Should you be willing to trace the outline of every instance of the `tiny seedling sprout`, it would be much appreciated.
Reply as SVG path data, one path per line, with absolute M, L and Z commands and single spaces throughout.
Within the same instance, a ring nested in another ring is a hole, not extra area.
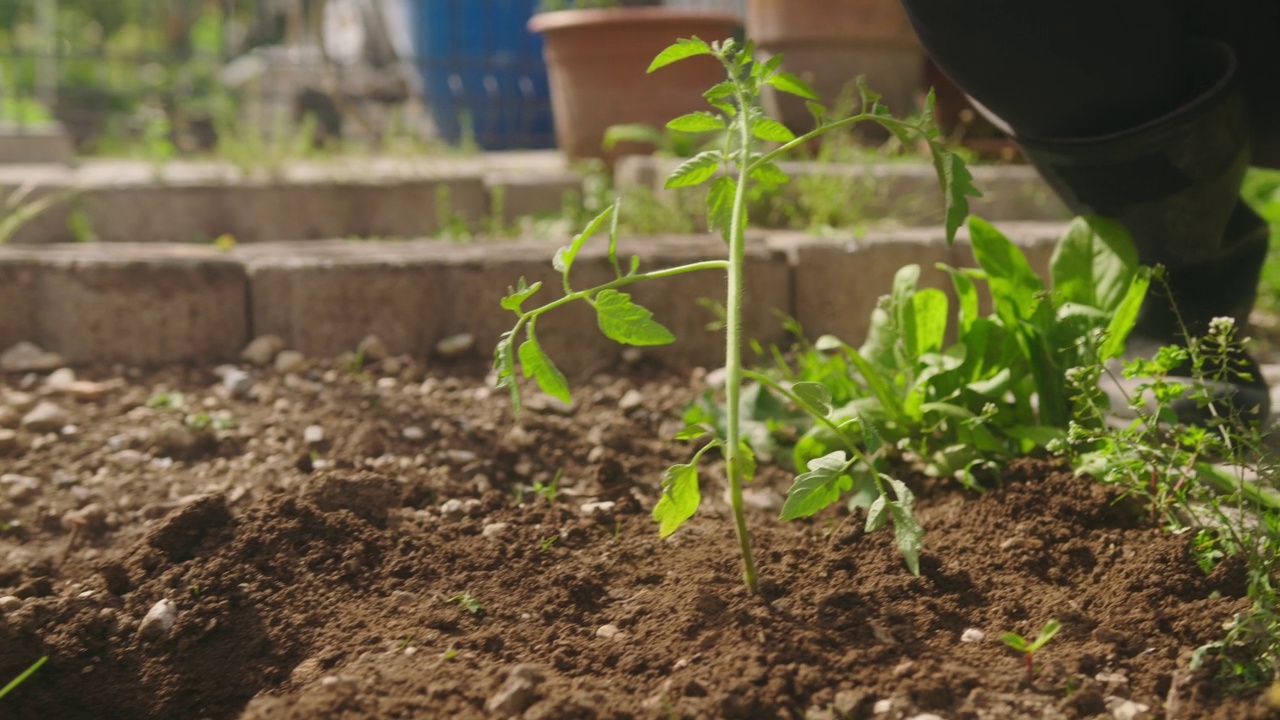
M 1029 641 L 1022 636 L 1012 632 L 1005 633 L 1002 637 L 1003 642 L 1014 651 L 1022 654 L 1024 658 L 1028 679 L 1034 674 L 1034 654 L 1050 642 L 1060 629 L 1062 624 L 1056 619 L 1050 619 L 1041 629 L 1034 639 Z
M 447 602 L 455 603 L 463 610 L 473 615 L 481 613 L 484 609 L 484 605 L 479 602 L 475 597 L 468 592 L 464 591 L 449 598 Z

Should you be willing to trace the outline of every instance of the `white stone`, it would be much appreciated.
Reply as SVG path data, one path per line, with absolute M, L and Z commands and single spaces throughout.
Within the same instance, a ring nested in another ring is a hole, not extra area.
M 478 458 L 477 454 L 471 451 L 458 449 L 454 449 L 445 451 L 446 458 L 451 462 L 457 464 L 466 464 L 474 461 Z
M 644 399 L 644 395 L 639 391 L 635 389 L 629 389 L 618 402 L 618 407 L 622 410 L 626 411 L 640 407 L 643 403 Z
M 985 638 L 985 634 L 982 630 L 975 628 L 969 628 L 964 630 L 960 638 L 961 643 L 975 643 L 982 642 Z
M 162 635 L 170 631 L 176 623 L 178 613 L 177 606 L 172 600 L 162 599 L 154 604 L 144 616 L 140 623 L 138 631 L 140 635 L 145 637 Z
M 23 605 L 23 601 L 18 597 L 10 595 L 0 597 L 0 611 L 5 612 L 13 612 L 20 609 Z
M 304 443 L 310 446 L 318 445 L 324 442 L 325 438 L 324 428 L 318 425 L 310 425 L 305 428 L 303 432 L 303 437 Z
M 389 355 L 388 349 L 383 341 L 376 335 L 371 334 L 362 339 L 357 348 L 357 353 L 362 353 L 365 360 L 369 362 L 377 362 L 386 359 Z
M 424 440 L 426 436 L 425 432 L 421 427 L 415 426 L 408 426 L 402 429 L 401 434 L 406 440 L 415 441 L 415 442 Z
M 588 517 L 610 513 L 617 504 L 613 501 L 599 501 L 597 502 L 588 502 L 581 505 L 580 510 L 581 514 Z
M 274 365 L 275 371 L 280 374 L 296 374 L 305 371 L 308 364 L 306 356 L 302 353 L 294 350 L 284 350 L 275 356 Z
M 606 624 L 597 628 L 595 635 L 596 637 L 604 639 L 612 639 L 618 636 L 621 631 L 615 624 Z
M 482 529 L 482 537 L 491 538 L 497 537 L 506 532 L 510 525 L 509 523 L 502 522 L 488 523 Z
M 467 333 L 448 336 L 436 343 L 435 349 L 438 355 L 447 358 L 458 356 L 468 352 L 473 349 L 475 342 L 475 336 Z
M 1107 704 L 1112 716 L 1116 720 L 1135 720 L 1147 713 L 1151 708 L 1147 705 L 1135 702 L 1131 700 L 1123 700 L 1113 697 L 1108 699 Z
M 5 350 L 0 356 L 0 371 L 12 372 L 51 371 L 65 365 L 65 361 L 60 354 L 46 351 L 33 343 L 24 341 Z
M 222 376 L 222 385 L 233 398 L 241 399 L 247 397 L 253 385 L 253 380 L 249 373 L 238 368 L 233 367 L 227 370 Z
M 56 404 L 48 401 L 41 401 L 24 416 L 20 423 L 21 427 L 34 432 L 56 432 L 66 425 L 69 419 L 68 413 Z

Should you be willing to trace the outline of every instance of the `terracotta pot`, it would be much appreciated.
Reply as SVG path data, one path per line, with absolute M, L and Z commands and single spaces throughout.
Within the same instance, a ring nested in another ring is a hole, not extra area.
M 915 110 L 922 88 L 925 56 L 898 0 L 747 0 L 746 34 L 756 42 L 762 57 L 784 54 L 783 68 L 808 81 L 829 108 L 858 76 L 865 76 L 868 87 L 883 96 L 883 102 L 898 116 Z M 769 89 L 764 96 L 766 110 L 778 117 L 793 131 L 800 132 L 813 128 L 813 120 L 803 101 Z
M 674 117 L 708 107 L 701 93 L 724 78 L 722 66 L 710 57 L 690 58 L 647 75 L 646 70 L 654 57 L 678 38 L 696 36 L 708 41 L 724 39 L 735 32 L 739 23 L 732 15 L 654 7 L 556 11 L 535 15 L 529 22 L 529 29 L 544 34 L 544 47 L 558 145 L 571 159 L 602 158 L 611 166 L 616 157 L 654 148 L 625 142 L 606 154 L 601 147 L 606 129 L 616 124 L 647 123 L 660 129 Z

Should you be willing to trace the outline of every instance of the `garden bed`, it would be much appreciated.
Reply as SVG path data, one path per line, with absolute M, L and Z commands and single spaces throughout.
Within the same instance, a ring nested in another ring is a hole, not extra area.
M 980 496 L 914 478 L 925 539 L 919 579 L 906 572 L 889 533 L 864 534 L 862 517 L 836 510 L 793 524 L 774 520 L 790 475 L 771 467 L 748 490 L 762 579 L 761 597 L 745 594 L 719 477 L 703 488 L 711 508 L 665 542 L 649 517 L 663 468 L 688 456 L 679 444 L 660 440 L 680 427 L 680 409 L 704 388 L 703 373 L 681 378 L 637 365 L 621 377 L 598 376 L 569 408 L 537 397 L 519 420 L 474 364 L 425 368 L 407 358 L 392 358 L 359 370 L 317 365 L 289 376 L 250 366 L 248 379 L 220 380 L 209 366 L 142 372 L 87 371 L 88 384 L 34 375 L 0 378 L 0 427 L 12 424 L 44 399 L 65 414 L 0 437 L 0 597 L 0 681 L 48 654 L 48 662 L 0 704 L 3 718 L 389 718 L 393 717 L 656 718 L 1241 718 L 1269 716 L 1259 699 L 1234 695 L 1187 664 L 1193 649 L 1221 638 L 1223 622 L 1247 606 L 1243 568 L 1228 561 L 1205 577 L 1187 551 L 1187 537 L 1162 534 L 1144 509 L 1053 465 L 1023 460 L 1004 468 L 1003 485 Z M 1051 617 L 1062 621 L 1062 632 L 1037 655 L 1034 675 L 999 639 L 1008 630 L 1032 636 Z

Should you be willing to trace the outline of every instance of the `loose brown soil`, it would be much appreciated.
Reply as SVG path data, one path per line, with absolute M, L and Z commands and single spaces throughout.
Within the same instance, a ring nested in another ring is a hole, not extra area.
M 28 719 L 521 718 L 1265 718 L 1258 699 L 1230 695 L 1204 674 L 1186 670 L 1192 649 L 1220 637 L 1222 623 L 1245 606 L 1242 572 L 1223 567 L 1207 578 L 1187 555 L 1186 540 L 1152 528 L 1146 515 L 1105 488 L 1043 463 L 1022 460 L 1006 469 L 1003 485 L 979 497 L 949 488 L 921 488 L 920 519 L 928 531 L 919 579 L 905 572 L 888 532 L 864 534 L 860 516 L 832 510 L 804 523 L 773 520 L 788 476 L 770 470 L 753 490 L 755 540 L 763 582 L 761 598 L 745 594 L 716 468 L 706 472 L 704 514 L 664 542 L 649 517 L 662 467 L 685 459 L 687 448 L 654 439 L 670 434 L 698 383 L 640 372 L 631 381 L 602 377 L 584 386 L 570 411 L 545 402 L 515 421 L 505 398 L 465 371 L 431 376 L 412 366 L 391 378 L 334 371 L 282 378 L 260 369 L 247 399 L 233 399 L 208 368 L 92 376 L 107 383 L 105 396 L 87 401 L 52 392 L 76 428 L 42 435 L 23 430 L 0 464 L 0 595 L 17 596 L 0 615 L 0 683 L 47 653 L 49 662 L 0 705 L 0 717 Z M 1030 635 L 1055 616 L 1064 629 L 1040 654 L 1033 677 L 998 638 L 1008 630 Z M 48 388 L 43 378 L 11 376 L 0 382 L 0 401 L 24 410 Z M 179 410 L 145 404 L 178 389 L 189 414 L 218 430 L 186 430 Z M 167 598 L 177 605 L 176 624 L 139 629 L 150 607 Z M 554 501 L 530 490 L 563 472 Z M 321 425 L 325 438 L 308 448 L 303 429 Z M 473 614 L 456 599 L 464 593 L 484 607 Z

